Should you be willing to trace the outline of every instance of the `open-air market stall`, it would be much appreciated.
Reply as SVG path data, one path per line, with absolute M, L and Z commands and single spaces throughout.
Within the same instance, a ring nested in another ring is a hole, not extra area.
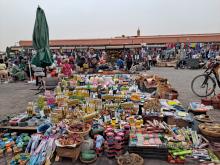
M 178 94 L 174 97 L 169 94 L 173 90 L 167 79 L 154 75 L 135 75 L 123 74 L 105 75 L 101 74 L 83 75 L 84 74 L 62 79 L 54 91 L 45 91 L 44 95 L 40 95 L 36 101 L 28 103 L 26 112 L 18 115 L 14 115 L 1 121 L 1 129 L 4 130 L 0 135 L 0 151 L 1 161 L 8 161 L 11 165 L 24 164 L 50 164 L 54 161 L 62 161 L 62 158 L 68 157 L 74 161 L 79 160 L 84 163 L 91 163 L 99 160 L 99 157 L 116 158 L 118 164 L 128 164 L 137 160 L 140 164 L 144 164 L 144 158 L 152 158 L 166 160 L 170 163 L 183 163 L 192 162 L 200 164 L 207 162 L 212 162 L 219 163 L 219 159 L 215 156 L 214 152 L 218 153 L 219 145 L 218 141 L 214 141 L 208 136 L 219 137 L 218 133 L 219 125 L 215 124 L 212 125 L 208 124 L 199 125 L 200 133 L 191 128 L 193 123 L 194 117 L 181 104 L 177 99 Z M 141 91 L 140 82 L 141 78 L 146 80 L 146 89 L 153 87 L 149 90 Z M 24 133 L 26 128 L 34 128 L 32 133 Z

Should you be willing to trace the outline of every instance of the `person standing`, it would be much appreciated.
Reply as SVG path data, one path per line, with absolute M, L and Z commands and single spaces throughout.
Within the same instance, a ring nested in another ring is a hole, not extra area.
M 126 56 L 126 67 L 128 71 L 129 71 L 132 66 L 133 62 L 133 59 L 131 53 L 127 53 L 129 54 Z
M 6 81 L 4 82 L 8 82 L 8 73 L 6 65 L 3 60 L 4 59 L 0 59 L 0 82 L 4 77 Z
M 68 59 L 64 59 L 63 62 L 62 68 L 62 72 L 64 75 L 65 76 L 70 77 L 72 74 L 72 68 L 70 64 L 69 65 L 69 60 Z
M 149 62 L 148 66 L 151 67 L 152 63 L 152 58 L 150 54 L 148 54 L 148 64 Z
M 75 63 L 75 59 L 73 55 L 70 55 L 69 58 L 69 63 L 71 66 L 73 71 L 75 68 L 74 67 Z

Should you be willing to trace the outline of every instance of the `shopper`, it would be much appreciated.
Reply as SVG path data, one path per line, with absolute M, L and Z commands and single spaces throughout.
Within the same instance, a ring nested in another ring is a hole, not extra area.
M 148 56 L 148 64 L 149 62 L 148 66 L 151 67 L 152 65 L 152 58 L 150 54 Z

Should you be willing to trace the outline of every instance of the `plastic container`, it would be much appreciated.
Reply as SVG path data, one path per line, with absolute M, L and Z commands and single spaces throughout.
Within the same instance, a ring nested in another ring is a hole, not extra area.
M 201 101 L 202 104 L 207 105 L 212 105 L 212 99 L 208 98 L 202 98 Z

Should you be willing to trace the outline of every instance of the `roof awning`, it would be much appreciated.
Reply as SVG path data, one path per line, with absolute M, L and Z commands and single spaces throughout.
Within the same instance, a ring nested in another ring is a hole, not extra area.
M 95 49 L 105 49 L 105 46 L 92 46 L 88 48 Z
M 146 45 L 146 47 L 151 48 L 157 48 L 162 47 L 166 47 L 166 44 L 159 44 L 155 45 Z
M 106 49 L 123 49 L 125 47 L 122 45 L 120 46 L 106 46 Z
M 125 45 L 125 48 L 140 48 L 142 46 L 140 45 Z

